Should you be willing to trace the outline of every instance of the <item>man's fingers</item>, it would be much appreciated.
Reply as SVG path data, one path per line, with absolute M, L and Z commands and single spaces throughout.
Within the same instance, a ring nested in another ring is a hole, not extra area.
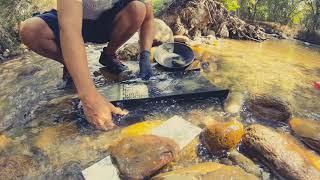
M 113 114 L 122 115 L 127 115 L 129 112 L 126 110 L 122 110 L 121 108 L 117 107 L 116 107 L 112 104 L 110 102 L 110 106 Z

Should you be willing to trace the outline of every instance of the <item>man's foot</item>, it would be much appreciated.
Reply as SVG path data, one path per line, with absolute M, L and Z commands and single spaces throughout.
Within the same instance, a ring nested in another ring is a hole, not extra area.
M 124 71 L 127 70 L 127 66 L 123 65 L 120 60 L 118 60 L 115 54 L 108 54 L 104 51 L 102 51 L 99 60 L 100 64 L 104 65 L 110 72 L 117 74 L 119 74 Z
M 152 75 L 152 68 L 150 62 L 150 52 L 148 51 L 143 51 L 140 53 L 139 60 L 139 64 L 140 70 L 139 77 L 144 80 L 149 80 Z
M 73 81 L 66 67 L 64 67 L 63 70 L 63 75 L 62 82 L 57 85 L 57 87 L 59 90 L 70 89 L 75 89 L 75 86 Z

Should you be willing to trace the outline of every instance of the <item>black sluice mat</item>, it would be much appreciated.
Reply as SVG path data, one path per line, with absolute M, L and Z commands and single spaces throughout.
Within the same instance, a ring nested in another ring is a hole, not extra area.
M 227 97 L 229 93 L 229 90 L 219 88 L 210 83 L 207 79 L 200 75 L 200 72 L 194 71 L 188 73 L 182 72 L 176 72 L 168 73 L 154 77 L 151 81 L 131 80 L 105 87 L 101 89 L 102 94 L 106 96 L 112 103 L 117 104 L 121 103 L 124 106 L 133 106 L 137 103 L 151 102 L 163 100 L 185 100 L 198 99 L 215 98 L 219 99 L 222 103 Z

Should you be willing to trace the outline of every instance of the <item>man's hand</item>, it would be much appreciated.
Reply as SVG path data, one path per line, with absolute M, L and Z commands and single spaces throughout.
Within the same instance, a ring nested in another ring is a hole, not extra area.
M 98 93 L 94 93 L 94 94 L 84 98 L 81 100 L 83 105 L 83 109 L 88 122 L 90 123 L 98 129 L 103 130 L 108 130 L 113 129 L 115 125 L 112 121 L 112 114 L 125 115 L 127 114 L 127 112 L 122 110 L 121 109 L 116 107 L 109 102 L 107 102 L 103 96 Z

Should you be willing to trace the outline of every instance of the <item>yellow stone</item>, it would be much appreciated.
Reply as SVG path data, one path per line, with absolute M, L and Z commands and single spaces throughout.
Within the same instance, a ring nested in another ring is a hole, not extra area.
M 11 140 L 5 136 L 4 135 L 0 135 L 0 151 L 7 147 Z
M 231 121 L 221 123 L 217 122 L 217 123 L 207 127 L 203 135 L 203 142 L 212 153 L 224 150 L 229 150 L 235 148 L 240 142 L 244 133 L 244 128 L 242 124 L 238 121 L 234 119 L 230 120 Z
M 291 128 L 293 129 L 295 133 L 301 137 L 307 137 L 313 139 L 320 139 L 320 123 L 319 121 L 304 119 L 293 118 L 289 123 Z
M 147 121 L 135 124 L 130 126 L 123 129 L 122 130 L 120 134 L 120 138 L 135 136 L 144 135 L 150 134 L 151 130 L 159 126 L 164 122 L 160 120 L 155 120 L 153 121 Z

